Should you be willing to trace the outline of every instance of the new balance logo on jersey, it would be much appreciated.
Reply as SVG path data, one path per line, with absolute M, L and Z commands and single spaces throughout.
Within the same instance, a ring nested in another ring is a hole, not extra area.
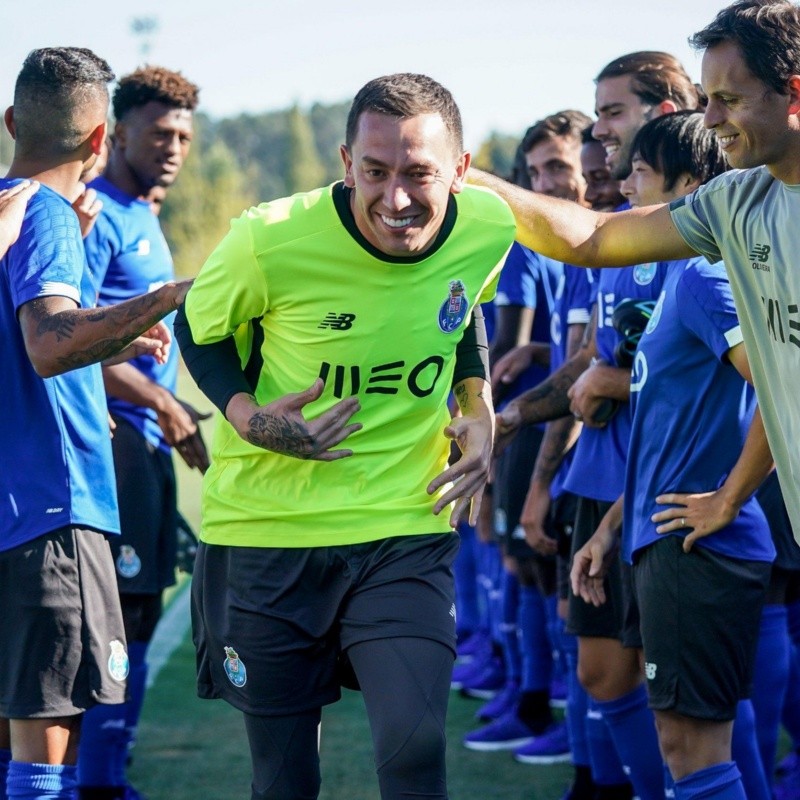
M 317 328 L 328 328 L 339 331 L 350 330 L 357 315 L 349 313 L 343 313 L 329 312 Z
M 770 265 L 766 262 L 771 251 L 770 245 L 764 244 L 756 244 L 752 249 L 749 254 L 751 261 L 751 267 L 755 270 L 770 271 Z

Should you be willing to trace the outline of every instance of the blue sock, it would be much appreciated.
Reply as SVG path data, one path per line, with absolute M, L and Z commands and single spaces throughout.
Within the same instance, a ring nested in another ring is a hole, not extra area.
M 564 631 L 562 635 L 562 646 L 567 674 L 567 703 L 565 713 L 573 762 L 574 766 L 587 766 L 591 765 L 586 727 L 586 715 L 588 708 L 588 696 L 577 678 L 577 637 Z
M 552 655 L 552 678 L 566 679 L 566 668 L 565 655 L 563 651 L 563 639 L 565 623 L 558 615 L 558 598 L 557 593 L 545 598 L 548 627 L 548 634 Z
M 781 722 L 792 740 L 793 749 L 800 751 L 800 649 L 800 600 L 787 605 L 787 619 L 790 641 L 790 652 L 789 673 L 781 718 Z
M 521 652 L 519 622 L 520 606 L 520 587 L 516 576 L 504 569 L 501 579 L 502 604 L 501 609 L 502 616 L 499 627 L 507 680 L 519 682 L 521 671 Z
M 621 785 L 630 781 L 622 765 L 608 727 L 593 698 L 587 695 L 587 713 L 584 721 L 593 779 L 598 786 L 608 786 Z
M 637 794 L 641 800 L 661 800 L 664 796 L 663 763 L 660 752 L 653 714 L 647 704 L 647 692 L 642 684 L 636 689 L 620 698 L 612 701 L 596 702 L 596 706 L 602 713 L 625 771 Z
M 484 588 L 486 599 L 488 628 L 492 641 L 498 644 L 501 640 L 500 625 L 502 614 L 502 593 L 500 587 L 500 583 L 503 572 L 502 561 L 497 545 L 487 544 L 484 548 L 481 572 L 481 581 Z
M 128 653 L 130 666 L 127 681 L 127 700 L 125 704 L 126 740 L 125 744 L 126 750 L 126 755 L 135 740 L 145 695 L 148 670 L 146 659 L 148 642 L 134 641 L 128 644 Z
M 11 750 L 0 749 L 0 800 L 6 800 L 7 796 L 6 791 L 6 784 L 9 765 L 11 758 Z
M 705 800 L 747 800 L 741 780 L 740 772 L 735 763 L 731 762 L 726 762 L 694 772 L 675 782 L 675 794 L 676 800 L 695 800 L 701 798 Z
M 753 706 L 750 700 L 741 700 L 737 706 L 737 713 L 734 723 L 732 741 L 732 758 L 740 770 L 742 783 L 748 800 L 772 800 L 772 794 L 761 759 L 756 734 L 756 724 Z
M 18 762 L 12 760 L 9 765 L 6 789 L 8 799 L 23 798 L 27 800 L 73 800 L 76 790 L 76 770 L 75 766 L 59 765 L 52 765 Z
M 521 687 L 523 691 L 549 691 L 552 674 L 552 650 L 547 630 L 548 620 L 545 600 L 537 588 L 532 586 L 521 586 L 520 591 L 519 614 L 518 621 L 520 628 L 523 657 L 522 664 Z
M 481 625 L 477 576 L 477 545 L 475 529 L 464 523 L 459 523 L 458 530 L 460 541 L 460 548 L 453 567 L 454 574 L 457 616 L 457 633 L 461 636 L 471 633 L 480 629 Z
M 765 605 L 762 613 L 753 681 L 752 704 L 755 715 L 755 730 L 761 759 L 767 782 L 772 785 L 773 767 L 775 763 L 780 719 L 789 676 L 789 643 L 786 607 L 781 605 Z M 742 762 L 734 755 L 734 759 L 742 769 Z
M 113 705 L 99 704 L 85 712 L 81 729 L 78 763 L 78 784 L 82 787 L 121 786 L 125 785 L 125 770 L 127 755 L 126 703 Z

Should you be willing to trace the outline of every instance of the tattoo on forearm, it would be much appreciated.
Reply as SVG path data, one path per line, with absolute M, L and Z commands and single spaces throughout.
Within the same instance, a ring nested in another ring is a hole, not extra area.
M 54 353 L 55 361 L 65 369 L 74 369 L 112 357 L 128 346 L 131 342 L 161 319 L 168 310 L 154 292 L 114 306 L 88 309 L 72 309 L 53 312 L 48 309 L 47 298 L 38 298 L 30 303 L 30 311 L 36 324 L 36 336 L 54 335 L 56 343 L 71 342 L 57 349 L 66 352 Z
M 250 418 L 247 438 L 250 443 L 271 451 L 303 459 L 316 454 L 317 450 L 317 444 L 314 439 L 302 425 L 286 418 L 272 415 L 259 410 Z

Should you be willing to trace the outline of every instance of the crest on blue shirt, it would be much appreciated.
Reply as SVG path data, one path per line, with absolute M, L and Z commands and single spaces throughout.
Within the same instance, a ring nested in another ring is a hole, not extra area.
M 109 644 L 111 653 L 107 662 L 109 673 L 113 679 L 120 682 L 125 680 L 129 673 L 129 661 L 127 653 L 124 646 L 121 641 L 114 639 Z
M 136 577 L 140 573 L 142 566 L 141 560 L 132 546 L 128 545 L 122 545 L 120 549 L 120 553 L 116 561 L 117 570 L 120 576 L 128 579 Z
M 441 330 L 445 333 L 452 333 L 462 324 L 469 310 L 469 302 L 466 296 L 464 283 L 460 280 L 451 280 L 449 284 L 449 295 L 440 308 L 438 316 L 438 323 Z
M 645 333 L 650 334 L 657 326 L 660 320 L 664 303 L 665 295 L 666 294 L 663 290 L 654 308 L 651 316 L 645 329 Z
M 224 650 L 226 654 L 226 658 L 223 665 L 225 673 L 230 681 L 235 687 L 240 688 L 246 684 L 247 678 L 247 673 L 244 663 L 242 662 L 234 648 L 225 645 Z
M 655 277 L 657 270 L 657 263 L 650 263 L 646 264 L 641 264 L 634 267 L 633 276 L 635 283 L 642 286 L 650 284 Z

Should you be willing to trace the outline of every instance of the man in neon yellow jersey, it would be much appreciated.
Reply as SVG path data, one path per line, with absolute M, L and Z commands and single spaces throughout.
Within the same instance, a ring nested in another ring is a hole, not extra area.
M 460 113 L 448 90 L 424 75 L 400 74 L 371 80 L 355 97 L 347 122 L 343 182 L 253 208 L 241 216 L 201 270 L 177 330 L 189 368 L 210 399 L 223 411 L 204 488 L 202 537 L 193 589 L 200 695 L 223 698 L 243 711 L 253 760 L 253 799 L 317 797 L 320 783 L 317 736 L 321 707 L 339 699 L 341 681 L 355 678 L 363 693 L 372 730 L 381 797 L 446 798 L 444 724 L 455 646 L 455 608 L 451 567 L 459 544 L 452 527 L 470 505 L 473 521 L 490 462 L 493 422 L 480 303 L 490 299 L 515 229 L 510 210 L 493 193 L 462 185 L 471 157 L 463 148 Z M 452 388 L 462 415 L 451 420 L 446 400 Z M 462 457 L 447 469 L 451 440 L 458 443 Z

